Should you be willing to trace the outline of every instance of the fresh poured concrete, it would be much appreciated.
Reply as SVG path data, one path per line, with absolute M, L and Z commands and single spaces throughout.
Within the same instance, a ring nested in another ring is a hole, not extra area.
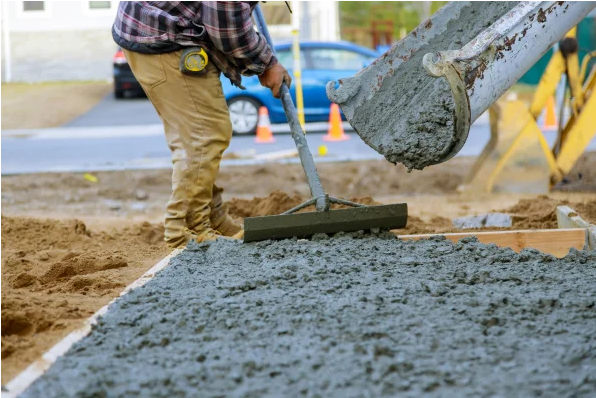
M 225 242 L 190 246 L 149 283 L 125 296 L 111 308 L 94 330 L 26 391 L 21 397 L 396 397 L 529 397 L 590 397 L 596 392 L 596 253 L 574 251 L 562 260 L 528 249 L 519 254 L 468 238 L 455 245 L 438 237 L 426 241 L 404 242 L 389 234 L 365 235 L 357 233 L 331 238 L 321 235 L 310 241 L 289 240 L 248 244 Z

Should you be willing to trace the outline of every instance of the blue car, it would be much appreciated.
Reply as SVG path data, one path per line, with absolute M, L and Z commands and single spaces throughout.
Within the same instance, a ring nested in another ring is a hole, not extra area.
M 371 63 L 382 54 L 369 49 L 347 42 L 300 42 L 300 52 L 305 118 L 305 122 L 329 121 L 330 102 L 326 96 L 325 89 L 327 82 L 353 76 L 357 72 Z M 242 83 L 246 90 L 239 89 L 231 84 L 228 79 L 222 76 L 223 89 L 230 113 L 234 134 L 254 134 L 257 128 L 259 107 L 264 106 L 268 109 L 271 123 L 282 123 L 287 121 L 280 100 L 273 97 L 269 89 L 261 86 L 257 77 L 243 77 Z M 292 50 L 292 44 L 275 45 L 278 59 L 292 74 L 293 61 Z M 291 85 L 291 94 L 295 102 L 295 84 Z

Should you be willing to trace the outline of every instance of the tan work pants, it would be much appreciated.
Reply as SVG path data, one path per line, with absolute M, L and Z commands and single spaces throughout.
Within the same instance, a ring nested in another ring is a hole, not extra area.
M 172 154 L 173 171 L 172 178 L 172 194 L 167 206 L 165 218 L 165 239 L 167 243 L 174 246 L 185 241 L 185 227 L 199 232 L 210 225 L 210 217 L 212 222 L 227 216 L 227 206 L 222 199 L 223 190 L 215 185 L 215 181 L 223 152 L 229 145 L 232 135 L 232 129 L 227 106 L 219 77 L 221 72 L 212 64 L 208 64 L 205 74 L 197 76 L 184 75 L 179 70 L 181 51 L 152 55 L 142 54 L 124 50 L 125 55 L 134 74 L 146 93 L 163 122 L 167 142 Z

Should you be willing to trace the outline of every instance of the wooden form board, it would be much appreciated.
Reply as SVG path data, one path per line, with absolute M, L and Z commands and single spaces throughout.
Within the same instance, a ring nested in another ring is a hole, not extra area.
M 398 238 L 404 240 L 417 240 L 430 238 L 431 236 L 442 235 L 452 242 L 457 243 L 461 238 L 472 236 L 476 236 L 480 242 L 486 244 L 493 243 L 500 247 L 508 247 L 518 252 L 525 248 L 533 248 L 545 253 L 551 254 L 560 258 L 568 254 L 570 248 L 583 249 L 586 242 L 586 228 L 574 228 L 571 229 L 529 230 L 506 231 L 474 232 L 435 234 L 407 235 L 398 235 Z

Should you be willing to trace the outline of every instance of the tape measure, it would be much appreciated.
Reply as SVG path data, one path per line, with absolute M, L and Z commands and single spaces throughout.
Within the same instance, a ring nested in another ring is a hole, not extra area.
M 180 63 L 179 68 L 181 72 L 186 74 L 193 75 L 197 75 L 205 73 L 208 62 L 208 56 L 206 52 L 200 47 L 192 47 L 184 50 L 181 55 Z

